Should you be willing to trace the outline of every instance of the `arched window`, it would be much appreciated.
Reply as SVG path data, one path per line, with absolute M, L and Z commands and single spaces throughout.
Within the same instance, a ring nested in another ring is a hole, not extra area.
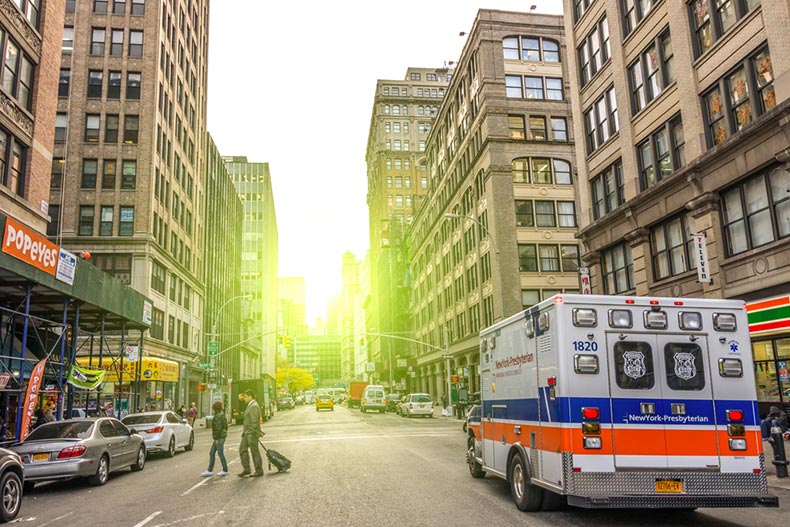
M 384 114 L 390 115 L 390 106 L 388 105 L 384 105 Z
M 403 107 L 402 105 L 402 115 L 408 115 L 408 106 L 404 105 Z

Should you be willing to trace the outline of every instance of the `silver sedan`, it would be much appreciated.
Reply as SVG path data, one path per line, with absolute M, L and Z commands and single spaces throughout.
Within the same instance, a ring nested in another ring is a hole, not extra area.
M 125 425 L 136 430 L 144 440 L 148 452 L 164 452 L 170 457 L 174 457 L 177 448 L 183 448 L 187 451 L 192 451 L 194 444 L 194 434 L 193 429 L 187 422 L 171 411 L 155 411 L 128 415 L 121 420 Z
M 92 485 L 103 485 L 107 481 L 110 472 L 130 467 L 133 472 L 143 470 L 146 458 L 146 448 L 142 438 L 115 418 L 105 417 L 96 419 L 82 418 L 51 422 L 40 425 L 22 442 L 11 446 L 10 449 L 20 455 L 25 471 L 24 485 L 29 490 L 36 482 L 76 477 L 87 477 Z

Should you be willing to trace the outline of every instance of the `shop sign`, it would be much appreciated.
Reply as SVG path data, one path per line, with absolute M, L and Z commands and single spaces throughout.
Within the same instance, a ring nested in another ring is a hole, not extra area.
M 3 240 L 2 252 L 6 253 L 53 276 L 56 274 L 59 253 L 58 246 L 50 242 L 44 237 L 28 227 L 9 217 L 6 222 Z
M 0 374 L 0 389 L 5 389 L 11 376 L 10 374 Z
M 38 394 L 43 378 L 44 369 L 47 359 L 43 359 L 36 364 L 31 373 L 27 388 L 23 410 L 24 410 L 21 426 L 20 441 L 23 441 L 28 434 L 29 424 L 37 405 L 38 398 Z
M 711 281 L 706 244 L 706 237 L 704 233 L 702 234 L 693 234 L 694 248 L 694 258 L 696 259 L 698 278 L 699 283 L 710 283 Z
M 790 330 L 790 297 L 786 296 L 760 300 L 746 304 L 746 308 L 749 326 L 749 330 L 751 335 L 784 332 Z
M 582 294 L 588 295 L 592 294 L 589 267 L 579 267 L 578 272 L 579 272 L 580 288 Z
M 137 362 L 139 353 L 139 345 L 127 345 L 125 351 L 125 360 L 129 362 Z
M 149 325 L 153 324 L 152 323 L 152 303 L 146 300 L 143 304 L 143 322 Z
M 75 275 L 77 258 L 75 255 L 60 247 L 56 276 L 57 279 L 70 285 L 73 285 Z

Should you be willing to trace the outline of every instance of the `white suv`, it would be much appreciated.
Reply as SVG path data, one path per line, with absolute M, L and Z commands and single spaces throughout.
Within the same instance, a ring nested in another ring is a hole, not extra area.
M 401 417 L 424 416 L 433 417 L 434 409 L 434 405 L 430 394 L 424 393 L 412 393 L 404 397 L 400 404 Z
M 360 407 L 362 414 L 369 410 L 374 410 L 384 414 L 386 407 L 386 400 L 384 387 L 380 385 L 368 385 L 365 389 L 362 396 Z

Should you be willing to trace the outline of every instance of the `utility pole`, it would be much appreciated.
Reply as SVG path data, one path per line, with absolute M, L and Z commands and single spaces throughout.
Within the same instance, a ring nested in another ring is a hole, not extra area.
M 449 332 L 446 324 L 444 328 L 445 340 L 445 354 L 444 356 L 446 360 L 447 388 L 447 395 L 448 407 L 452 409 L 451 384 L 450 357 L 449 338 Z

